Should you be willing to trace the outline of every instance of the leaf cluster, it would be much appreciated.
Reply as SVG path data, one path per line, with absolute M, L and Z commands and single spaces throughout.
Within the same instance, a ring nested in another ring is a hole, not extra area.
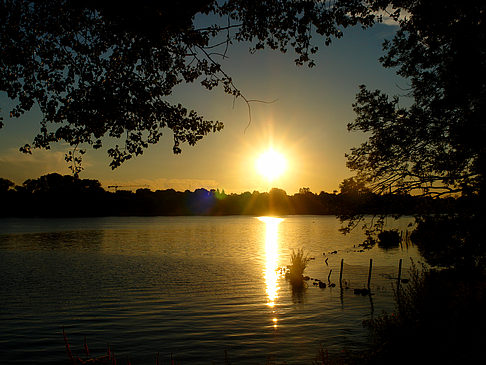
M 271 0 L 259 1 L 233 0 L 145 1 L 141 3 L 105 1 L 56 0 L 50 1 L 26 0 L 5 0 L 0 2 L 0 88 L 14 103 L 9 116 L 17 118 L 37 105 L 42 113 L 39 131 L 31 143 L 20 149 L 29 154 L 33 148 L 49 148 L 54 143 L 64 141 L 74 148 L 90 146 L 96 150 L 107 144 L 112 169 L 135 156 L 142 154 L 149 145 L 157 143 L 166 129 L 173 134 L 173 153 L 180 153 L 183 142 L 192 145 L 208 134 L 223 129 L 222 122 L 209 120 L 177 103 L 168 100 L 177 85 L 199 81 L 207 90 L 221 86 L 226 93 L 250 102 L 235 85 L 231 76 L 223 70 L 222 61 L 226 59 L 229 46 L 235 42 L 249 42 L 252 52 L 266 47 L 284 52 L 294 49 L 297 64 L 313 66 L 312 56 L 319 48 L 312 41 L 314 34 L 323 35 L 325 45 L 342 36 L 342 28 L 353 25 L 371 26 L 376 20 L 375 8 L 379 2 L 369 1 L 343 1 Z M 67 155 L 68 163 L 74 162 L 74 157 Z M 119 142 L 109 144 L 111 138 Z
M 37 104 L 42 112 L 40 131 L 31 144 L 21 148 L 25 152 L 30 152 L 31 148 L 49 148 L 53 142 L 66 141 L 72 146 L 87 144 L 96 149 L 102 147 L 105 136 L 124 140 L 123 146 L 116 145 L 108 149 L 113 169 L 133 156 L 142 154 L 144 149 L 160 140 L 164 127 L 173 131 L 174 153 L 180 153 L 180 143 L 193 145 L 205 135 L 223 129 L 220 122 L 209 121 L 179 104 L 171 104 L 167 99 L 174 87 L 182 82 L 192 82 L 199 76 L 218 72 L 217 67 L 206 62 L 188 63 L 187 58 L 194 48 L 208 45 L 208 36 L 194 30 L 191 19 L 198 10 L 204 9 L 200 2 L 183 3 L 177 2 L 158 9 L 153 1 L 141 7 L 132 3 L 63 1 L 6 1 L 1 3 L 0 30 L 1 58 L 0 89 L 17 102 L 9 115 L 17 118 Z
M 362 85 L 353 105 L 357 117 L 347 128 L 368 133 L 369 139 L 347 155 L 347 165 L 353 170 L 377 192 L 418 193 L 433 196 L 448 194 L 477 195 L 485 188 L 486 159 L 484 139 L 486 131 L 485 112 L 486 99 L 484 76 L 486 72 L 485 54 L 486 14 L 485 4 L 482 0 L 465 3 L 453 1 L 427 1 L 423 0 L 397 4 L 409 15 L 399 20 L 401 26 L 393 39 L 384 43 L 385 55 L 380 59 L 384 66 L 396 69 L 398 74 L 411 82 L 407 96 L 412 101 L 409 107 L 400 106 L 400 97 L 391 98 L 381 91 L 371 91 Z

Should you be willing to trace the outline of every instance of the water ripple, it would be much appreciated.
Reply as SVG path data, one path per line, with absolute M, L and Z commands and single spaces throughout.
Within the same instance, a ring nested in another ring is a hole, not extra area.
M 63 363 L 66 359 L 61 332 L 64 326 L 75 352 L 82 353 L 83 339 L 86 335 L 92 352 L 103 353 L 108 343 L 121 358 L 130 357 L 132 364 L 153 364 L 156 351 L 167 361 L 171 352 L 180 363 L 223 363 L 225 349 L 233 362 L 239 364 L 263 363 L 269 355 L 291 364 L 311 363 L 321 344 L 331 351 L 359 348 L 366 344 L 367 336 L 361 325 L 362 320 L 393 306 L 390 284 L 398 259 L 414 255 L 414 251 L 372 252 L 363 257 L 352 252 L 357 235 L 344 238 L 338 232 L 334 217 L 287 217 L 274 227 L 274 242 L 269 245 L 264 223 L 252 217 L 198 217 L 114 218 L 67 220 L 0 220 L 0 299 L 0 358 L 3 364 L 20 364 L 33 361 L 37 364 Z M 309 263 L 308 274 L 326 281 L 331 267 L 336 281 L 340 257 L 345 259 L 344 277 L 355 286 L 364 286 L 370 254 L 376 259 L 372 286 L 376 293 L 371 303 L 368 297 L 355 296 L 350 289 L 340 292 L 339 288 L 320 289 L 311 285 L 300 293 L 294 293 L 288 282 L 280 275 L 265 276 L 266 272 L 289 263 L 291 249 L 303 246 L 315 259 Z M 339 255 L 330 257 L 326 266 L 322 253 L 340 249 Z M 269 305 L 269 282 L 270 278 L 274 297 Z M 270 260 L 268 249 L 274 250 Z

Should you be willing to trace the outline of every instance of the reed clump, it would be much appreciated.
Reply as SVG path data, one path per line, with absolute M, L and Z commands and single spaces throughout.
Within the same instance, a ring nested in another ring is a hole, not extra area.
M 298 288 L 304 286 L 304 278 L 303 274 L 305 270 L 310 259 L 305 252 L 303 248 L 296 251 L 293 249 L 290 257 L 291 263 L 289 267 L 288 277 L 292 286 Z

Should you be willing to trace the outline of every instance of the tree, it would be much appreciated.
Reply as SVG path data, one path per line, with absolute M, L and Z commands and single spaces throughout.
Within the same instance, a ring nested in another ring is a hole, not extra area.
M 285 190 L 277 188 L 273 188 L 269 191 L 268 198 L 268 206 L 267 210 L 272 214 L 292 214 L 293 210 L 288 196 Z
M 40 193 L 65 194 L 88 193 L 99 193 L 104 192 L 100 182 L 98 180 L 88 179 L 81 179 L 68 175 L 61 175 L 57 173 L 49 173 L 51 174 L 44 175 L 36 179 L 27 179 L 23 184 L 23 190 L 32 194 Z
M 234 0 L 221 1 L 211 0 L 145 1 L 141 3 L 106 1 L 55 0 L 51 1 L 25 0 L 2 0 L 0 6 L 0 88 L 15 104 L 9 115 L 17 118 L 37 104 L 41 111 L 40 131 L 31 144 L 27 144 L 20 149 L 29 154 L 32 148 L 49 148 L 55 142 L 66 141 L 74 150 L 65 157 L 75 175 L 80 171 L 80 157 L 88 146 L 97 149 L 108 143 L 106 138 L 113 137 L 118 142 L 107 149 L 113 168 L 136 155 L 140 155 L 151 144 L 157 143 L 167 128 L 173 132 L 173 153 L 181 153 L 181 143 L 192 145 L 209 133 L 223 129 L 222 122 L 208 120 L 178 104 L 171 104 L 167 99 L 176 85 L 198 81 L 208 90 L 221 85 L 226 93 L 249 102 L 220 64 L 232 42 L 250 42 L 251 52 L 267 47 L 284 52 L 291 48 L 297 53 L 296 64 L 313 66 L 311 56 L 319 48 L 310 42 L 314 32 L 324 37 L 326 44 L 342 36 L 341 28 L 359 23 L 365 26 L 371 26 L 377 17 L 367 1 L 338 1 L 276 0 L 256 1 Z
M 358 181 L 353 177 L 345 179 L 339 184 L 340 192 L 343 196 L 344 195 L 356 196 L 369 193 L 369 189 L 368 189 L 363 181 Z
M 299 194 L 303 195 L 310 194 L 311 194 L 310 188 L 306 187 L 301 187 L 303 188 L 299 188 Z
M 15 184 L 11 181 L 7 179 L 1 178 L 0 179 L 0 193 L 4 193 L 8 191 L 12 188 L 14 188 Z
M 348 154 L 348 167 L 356 171 L 358 180 L 366 181 L 374 192 L 413 193 L 431 197 L 439 197 L 448 194 L 462 196 L 467 205 L 449 216 L 433 215 L 418 218 L 418 227 L 415 237 L 423 255 L 433 264 L 442 264 L 454 267 L 484 269 L 486 252 L 480 228 L 484 221 L 484 202 L 486 191 L 486 82 L 486 2 L 478 0 L 466 2 L 429 0 L 402 2 L 401 8 L 407 11 L 408 16 L 400 20 L 400 27 L 393 40 L 384 43 L 385 55 L 380 59 L 384 66 L 396 68 L 398 74 L 408 79 L 410 84 L 407 96 L 411 97 L 411 106 L 401 106 L 399 97 L 390 98 L 381 91 L 371 91 L 361 85 L 354 107 L 357 117 L 347 128 L 368 133 L 370 138 Z M 355 215 L 349 219 L 348 228 L 353 226 L 359 217 Z
M 369 183 L 374 192 L 412 192 L 437 197 L 445 194 L 484 195 L 486 166 L 486 146 L 484 142 L 486 129 L 486 86 L 484 78 L 486 74 L 486 2 L 477 0 L 467 2 L 418 0 L 401 3 L 401 7 L 410 15 L 400 20 L 400 28 L 393 39 L 384 43 L 385 55 L 380 59 L 384 66 L 396 68 L 398 74 L 409 80 L 410 84 L 408 95 L 412 101 L 410 107 L 400 106 L 400 97 L 390 98 L 379 90 L 371 91 L 362 85 L 354 105 L 357 117 L 347 128 L 370 133 L 369 139 L 347 155 L 349 167 L 357 172 L 358 178 Z

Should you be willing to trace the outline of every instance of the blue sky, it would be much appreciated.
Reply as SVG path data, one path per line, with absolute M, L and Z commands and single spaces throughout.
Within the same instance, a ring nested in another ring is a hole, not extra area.
M 282 188 L 290 194 L 297 192 L 300 187 L 309 187 L 313 192 L 334 191 L 343 179 L 353 175 L 345 166 L 345 153 L 365 139 L 365 135 L 347 132 L 346 125 L 355 118 L 351 105 L 361 83 L 372 89 L 381 89 L 392 95 L 403 95 L 408 83 L 394 74 L 393 70 L 383 68 L 377 59 L 382 55 L 381 44 L 385 38 L 390 39 L 397 27 L 380 24 L 367 31 L 357 27 L 345 31 L 343 39 L 335 40 L 331 46 L 325 48 L 323 40 L 315 38 L 314 42 L 320 46 L 314 69 L 294 65 L 292 54 L 264 50 L 251 55 L 246 44 L 236 44 L 228 51 L 229 59 L 223 63 L 224 70 L 233 77 L 234 82 L 247 98 L 275 102 L 270 104 L 253 103 L 251 108 L 252 120 L 249 126 L 247 105 L 239 99 L 233 104 L 233 98 L 219 89 L 208 91 L 197 83 L 179 86 L 169 98 L 199 112 L 207 118 L 224 122 L 225 128 L 220 132 L 207 136 L 194 147 L 183 145 L 182 155 L 172 155 L 171 133 L 169 129 L 159 144 L 150 147 L 143 155 L 129 161 L 112 172 L 105 149 L 88 151 L 84 159 L 84 169 L 79 177 L 98 179 L 105 185 L 146 185 L 152 189 L 193 190 L 200 187 L 225 189 L 226 192 L 265 191 L 272 187 Z M 36 151 L 31 156 L 20 153 L 17 148 L 31 141 L 39 128 L 40 115 L 37 108 L 18 119 L 9 119 L 8 114 L 10 102 L 4 94 L 0 94 L 0 103 L 6 126 L 0 130 L 0 176 L 21 184 L 26 178 L 34 178 L 52 172 L 69 174 L 64 158 L 68 145 L 58 145 L 49 151 Z M 269 183 L 254 170 L 255 159 L 271 144 L 288 158 L 288 169 L 279 179 Z

